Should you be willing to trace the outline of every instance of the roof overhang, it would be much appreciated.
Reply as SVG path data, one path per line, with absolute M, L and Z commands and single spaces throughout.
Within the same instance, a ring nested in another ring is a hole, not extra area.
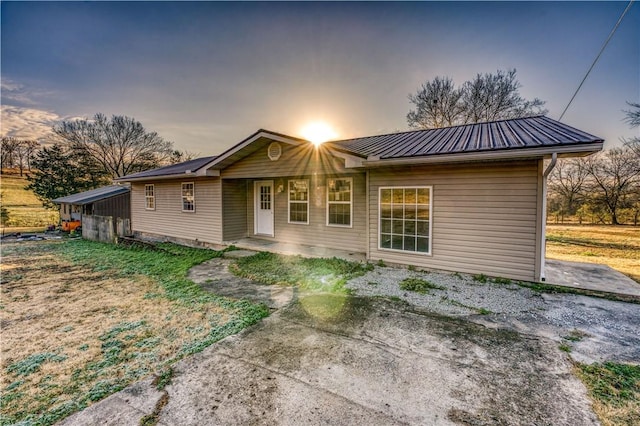
M 299 146 L 310 143 L 309 141 L 262 129 L 255 133 L 229 149 L 217 157 L 209 163 L 200 168 L 197 174 L 199 176 L 211 176 L 210 172 L 214 171 L 218 171 L 227 167 L 237 161 L 247 156 L 270 143 L 275 142 L 280 142 L 295 146 Z
M 546 146 L 533 148 L 497 150 L 450 154 L 444 154 L 416 157 L 382 159 L 375 157 L 370 157 L 361 163 L 365 167 L 376 167 L 402 165 L 435 164 L 472 162 L 497 161 L 542 158 L 549 158 L 554 152 L 560 157 L 569 157 L 584 156 L 601 151 L 603 147 L 603 142 L 590 143 L 577 145 L 551 146 Z

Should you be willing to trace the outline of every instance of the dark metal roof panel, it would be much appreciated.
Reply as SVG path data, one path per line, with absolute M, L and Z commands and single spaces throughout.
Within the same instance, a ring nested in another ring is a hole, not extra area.
M 83 205 L 118 195 L 127 193 L 131 190 L 128 187 L 119 185 L 112 185 L 103 187 L 54 199 L 53 202 L 57 204 L 61 204 L 63 203 L 68 204 Z
M 194 172 L 196 171 L 217 157 L 213 156 L 210 156 L 208 157 L 203 157 L 188 161 L 141 172 L 128 175 L 121 178 L 118 180 L 126 180 L 132 178 L 156 177 L 161 176 L 185 174 L 188 171 Z
M 335 145 L 359 155 L 380 157 L 381 159 L 392 158 L 401 158 L 434 155 L 523 148 L 533 148 L 543 146 L 567 145 L 584 143 L 603 142 L 602 138 L 597 137 L 544 116 L 531 117 L 465 125 L 437 129 L 421 130 L 367 137 L 331 142 Z

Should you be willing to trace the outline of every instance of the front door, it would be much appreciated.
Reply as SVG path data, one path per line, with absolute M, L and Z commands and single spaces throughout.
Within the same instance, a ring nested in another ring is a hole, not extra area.
M 273 181 L 256 181 L 254 185 L 255 201 L 255 234 L 273 236 L 274 234 L 274 207 L 273 202 L 274 200 Z

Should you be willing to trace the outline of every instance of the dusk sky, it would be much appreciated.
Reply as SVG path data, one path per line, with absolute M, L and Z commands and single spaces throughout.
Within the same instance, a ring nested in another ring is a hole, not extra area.
M 340 139 L 407 129 L 406 116 L 411 107 L 407 97 L 424 82 L 438 76 L 451 76 L 458 85 L 480 73 L 516 68 L 523 97 L 547 100 L 548 116 L 557 120 L 628 2 L 550 2 L 524 3 L 508 2 L 320 3 L 100 2 L 1 2 L 2 135 L 39 138 L 57 120 L 72 117 L 92 117 L 96 112 L 132 116 L 182 149 L 202 155 L 216 155 L 262 127 L 299 137 L 301 128 L 310 121 L 323 120 L 333 126 Z M 562 121 L 606 139 L 606 148 L 621 144 L 618 139 L 638 134 L 623 121 L 627 101 L 640 103 L 640 4 L 634 4 Z

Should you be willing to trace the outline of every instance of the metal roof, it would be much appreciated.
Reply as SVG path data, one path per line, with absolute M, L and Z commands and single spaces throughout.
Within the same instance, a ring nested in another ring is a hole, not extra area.
M 69 204 L 82 205 L 123 194 L 127 193 L 131 190 L 127 186 L 117 185 L 111 185 L 103 187 L 54 199 L 53 202 L 57 204 L 63 204 L 61 203 Z
M 216 156 L 211 156 L 207 157 L 203 157 L 167 166 L 128 175 L 123 178 L 119 178 L 118 180 L 133 178 L 135 179 L 148 177 L 152 177 L 184 174 L 187 172 L 195 172 L 216 158 Z
M 335 141 L 329 143 L 354 154 L 385 159 L 430 156 L 442 154 L 451 154 L 532 148 L 574 145 L 588 143 L 603 142 L 603 139 L 579 130 L 544 116 L 532 117 L 463 125 L 444 128 L 421 130 Z

